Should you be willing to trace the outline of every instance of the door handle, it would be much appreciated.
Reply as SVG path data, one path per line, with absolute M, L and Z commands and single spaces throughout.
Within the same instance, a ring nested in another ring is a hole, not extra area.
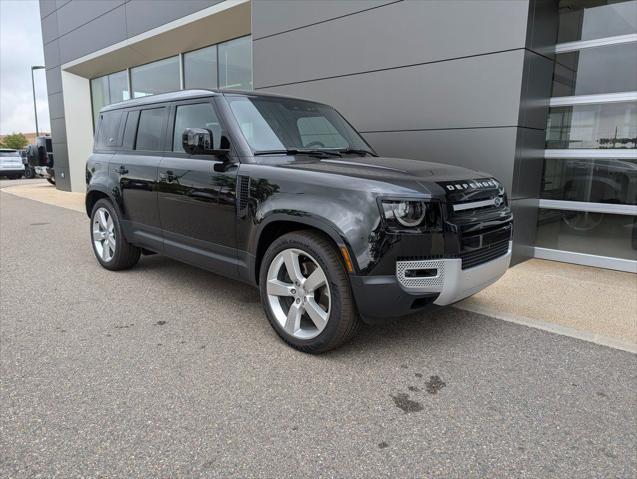
M 117 169 L 114 169 L 115 172 L 121 175 L 126 174 L 130 171 L 123 165 L 119 165 L 121 166 Z

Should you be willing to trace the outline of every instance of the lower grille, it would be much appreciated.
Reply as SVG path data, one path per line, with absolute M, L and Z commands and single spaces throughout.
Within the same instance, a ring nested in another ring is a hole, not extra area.
M 462 270 L 467 269 L 487 262 L 504 255 L 508 252 L 509 246 L 509 240 L 492 244 L 486 247 L 466 253 L 462 253 L 460 256 L 462 261 Z

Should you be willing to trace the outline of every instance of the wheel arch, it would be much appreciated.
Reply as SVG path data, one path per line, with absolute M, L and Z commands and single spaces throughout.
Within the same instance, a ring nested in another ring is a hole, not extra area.
M 344 262 L 342 248 L 346 248 L 347 253 L 352 260 L 353 268 L 356 268 L 356 263 L 353 259 L 350 246 L 343 236 L 334 225 L 323 219 L 309 216 L 300 217 L 281 214 L 273 214 L 261 223 L 258 229 L 252 249 L 254 256 L 253 266 L 251 269 L 251 277 L 257 285 L 259 282 L 259 276 L 262 260 L 268 248 L 276 239 L 285 234 L 295 231 L 308 230 L 317 232 L 329 238 L 335 247 L 339 250 L 341 258 Z

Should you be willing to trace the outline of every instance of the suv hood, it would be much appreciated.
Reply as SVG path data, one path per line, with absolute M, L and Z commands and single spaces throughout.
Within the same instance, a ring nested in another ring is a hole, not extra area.
M 460 167 L 418 160 L 383 157 L 369 157 L 313 158 L 299 155 L 292 160 L 278 166 L 285 168 L 308 171 L 313 171 L 328 174 L 333 174 L 391 184 L 437 195 L 445 195 L 445 185 L 452 182 L 486 179 L 490 179 L 491 175 L 481 172 Z

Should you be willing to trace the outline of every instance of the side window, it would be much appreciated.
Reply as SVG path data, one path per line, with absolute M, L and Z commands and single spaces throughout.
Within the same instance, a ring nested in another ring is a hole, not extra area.
M 134 150 L 134 145 L 138 122 L 140 114 L 139 110 L 134 111 L 129 111 L 126 118 L 123 139 L 123 149 L 128 150 Z
M 173 151 L 178 152 L 184 152 L 182 145 L 182 134 L 186 128 L 205 128 L 211 130 L 213 135 L 213 145 L 215 149 L 219 148 L 222 131 L 218 118 L 211 103 L 200 103 L 198 104 L 181 105 L 177 107 L 173 135 Z
M 121 146 L 120 126 L 122 115 L 121 110 L 104 112 L 100 116 L 100 122 L 99 129 L 96 141 L 95 149 L 100 150 L 106 150 L 115 148 Z
M 137 132 L 136 143 L 135 150 L 156 151 L 161 150 L 161 142 L 163 134 L 163 122 L 165 114 L 165 107 L 151 109 L 141 110 Z
M 335 148 L 346 148 L 349 143 L 324 116 L 315 116 L 311 117 L 302 117 L 297 120 L 297 126 L 303 147 Z

